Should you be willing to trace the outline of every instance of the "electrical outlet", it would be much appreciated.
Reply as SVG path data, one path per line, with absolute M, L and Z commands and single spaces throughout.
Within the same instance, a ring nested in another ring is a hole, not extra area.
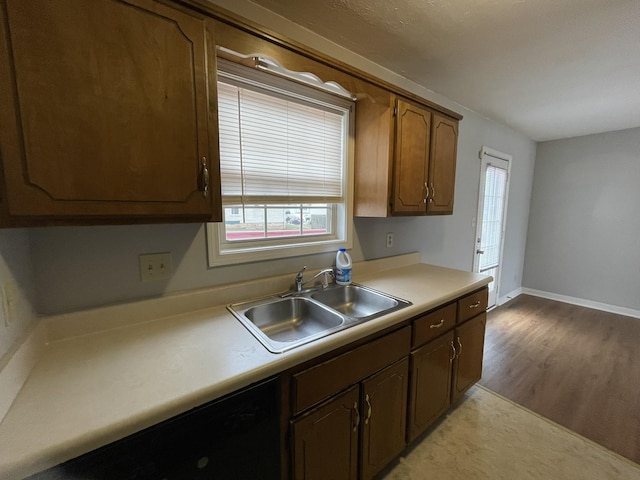
M 172 261 L 170 252 L 163 252 L 165 253 L 147 254 L 143 254 L 139 255 L 140 280 L 143 282 L 166 279 L 170 278 L 172 273 Z
M 388 248 L 392 248 L 394 243 L 394 234 L 392 233 L 387 233 L 386 236 L 386 247 Z

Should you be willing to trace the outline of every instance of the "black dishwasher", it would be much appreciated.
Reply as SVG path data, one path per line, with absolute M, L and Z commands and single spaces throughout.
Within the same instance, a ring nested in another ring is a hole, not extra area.
M 280 480 L 280 390 L 278 378 L 274 378 L 256 384 L 187 412 L 154 426 L 28 478 L 32 480 L 148 480 Z

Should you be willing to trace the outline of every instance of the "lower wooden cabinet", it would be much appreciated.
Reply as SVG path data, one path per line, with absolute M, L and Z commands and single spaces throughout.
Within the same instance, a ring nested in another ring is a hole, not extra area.
M 293 477 L 297 480 L 324 480 L 328 479 L 343 480 L 357 479 L 358 455 L 358 431 L 360 419 L 359 396 L 359 386 L 356 385 L 345 392 L 332 399 L 301 418 L 292 422 L 293 440 Z
M 405 438 L 407 411 L 407 395 L 409 364 L 408 359 L 405 358 L 368 379 L 362 383 L 361 403 L 363 419 L 361 425 L 362 438 L 361 443 L 360 470 L 362 479 L 370 479 L 381 470 L 403 450 L 406 444 Z
M 481 378 L 486 317 L 486 287 L 412 319 L 411 324 L 321 362 L 290 373 L 290 453 L 291 477 L 297 480 L 357 480 L 371 480 L 403 451 L 407 443 L 413 441 L 439 418 L 474 384 Z
M 452 403 L 457 401 L 471 386 L 481 379 L 482 371 L 484 341 L 486 322 L 486 313 L 483 312 L 455 329 L 455 340 L 456 356 L 453 362 L 453 383 L 451 391 Z
M 451 403 L 452 363 L 455 353 L 453 348 L 454 332 L 452 331 L 426 344 L 411 354 L 411 386 L 408 437 L 410 442 L 422 433 L 441 415 L 448 409 Z
M 486 300 L 487 290 L 483 289 L 462 298 L 454 303 L 418 318 L 414 321 L 413 348 L 410 358 L 410 369 L 411 373 L 409 415 L 407 434 L 408 440 L 413 441 L 440 417 L 444 413 L 473 385 L 481 379 L 486 318 Z M 482 307 L 471 310 L 479 313 L 472 317 L 463 316 L 464 321 L 453 327 L 453 320 L 457 308 L 459 321 L 461 308 L 469 305 Z M 448 330 L 440 331 L 443 325 L 451 325 Z
M 407 395 L 409 363 L 406 357 L 366 379 L 292 422 L 293 442 L 293 476 L 296 480 L 331 479 L 340 480 L 371 479 L 400 453 L 406 445 L 405 439 L 407 410 Z

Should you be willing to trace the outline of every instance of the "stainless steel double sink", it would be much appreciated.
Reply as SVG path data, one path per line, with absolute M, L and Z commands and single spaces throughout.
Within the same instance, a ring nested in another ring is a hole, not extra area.
M 281 353 L 339 331 L 409 306 L 412 303 L 394 296 L 360 285 L 354 284 L 343 286 L 333 284 L 325 288 L 316 288 L 294 293 L 293 292 L 230 305 L 226 308 L 272 353 Z

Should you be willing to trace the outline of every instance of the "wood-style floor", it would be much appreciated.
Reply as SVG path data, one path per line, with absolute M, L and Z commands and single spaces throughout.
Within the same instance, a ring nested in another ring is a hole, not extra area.
M 640 319 L 623 316 L 527 295 L 521 295 L 488 313 L 483 376 L 480 384 L 545 417 L 635 462 L 640 464 Z

